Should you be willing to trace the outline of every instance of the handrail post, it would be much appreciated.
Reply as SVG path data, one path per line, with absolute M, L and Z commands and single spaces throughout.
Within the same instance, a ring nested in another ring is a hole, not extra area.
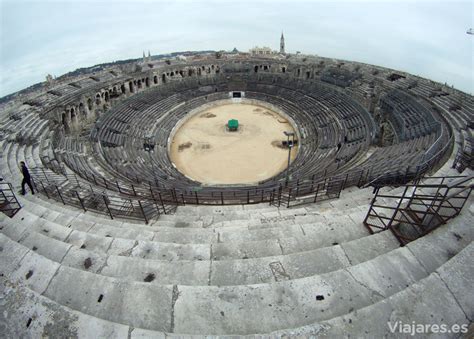
M 48 193 L 44 186 L 43 182 L 41 180 L 40 183 L 43 188 L 43 190 L 46 195 L 48 199 L 50 198 Z
M 148 220 L 145 214 L 145 212 L 139 199 L 138 202 L 138 203 L 141 210 L 143 216 L 145 220 L 145 223 L 148 224 Z
M 75 192 L 78 199 L 82 208 L 83 208 L 84 212 L 86 212 L 87 211 L 79 194 L 77 191 L 77 189 Z
M 290 187 L 287 200 L 287 208 L 291 207 L 290 206 L 290 202 L 292 190 L 292 188 Z
M 399 211 L 401 205 L 406 195 L 407 189 L 408 191 L 409 186 L 406 186 L 404 191 L 398 202 L 397 206 L 395 209 L 395 211 L 389 221 L 385 229 L 391 228 L 391 226 L 396 215 Z
M 158 193 L 160 201 L 161 204 L 163 209 L 163 213 L 166 214 L 166 210 L 163 202 L 162 196 L 160 190 Z
M 107 199 L 106 199 L 105 195 L 102 194 L 103 199 L 108 212 L 112 220 L 113 219 L 114 219 L 111 211 L 108 205 Z
M 64 200 L 57 185 L 55 185 L 56 189 L 61 200 L 64 205 L 66 205 Z

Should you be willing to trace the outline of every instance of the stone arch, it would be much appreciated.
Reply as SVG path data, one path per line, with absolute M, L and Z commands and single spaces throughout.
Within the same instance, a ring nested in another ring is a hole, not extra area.
M 286 73 L 286 67 L 282 67 L 281 71 L 282 69 L 282 73 Z
M 138 89 L 141 89 L 142 87 L 142 83 L 141 79 L 138 79 L 137 83 Z
M 79 104 L 79 113 L 82 115 L 87 115 L 87 113 L 84 107 L 84 105 L 81 101 Z
M 166 83 L 166 75 L 164 72 L 162 75 L 162 83 Z
M 254 66 L 254 72 L 257 73 L 258 71 L 259 66 L 258 68 L 258 66 Z
M 146 87 L 150 87 L 150 84 L 149 77 L 146 77 L 145 79 L 145 83 Z
M 125 84 L 121 84 L 121 93 L 123 94 L 127 93 L 126 92 Z
M 107 91 L 105 91 L 104 96 L 105 102 L 108 102 L 109 100 L 109 92 Z
M 70 116 L 70 120 L 71 122 L 75 120 L 76 115 L 74 107 L 71 107 L 69 111 Z
M 90 112 L 92 110 L 93 106 L 93 102 L 91 98 L 88 98 L 87 101 L 87 106 Z
M 63 112 L 61 116 L 61 121 L 63 125 L 63 126 L 67 131 L 68 127 L 68 124 L 67 119 L 66 112 Z
M 156 75 L 154 75 L 153 79 L 153 83 L 156 84 L 158 84 L 158 76 Z
M 179 73 L 181 77 L 184 77 L 184 73 L 183 70 L 180 70 Z
M 134 92 L 133 83 L 131 80 L 129 83 L 129 90 L 132 94 Z

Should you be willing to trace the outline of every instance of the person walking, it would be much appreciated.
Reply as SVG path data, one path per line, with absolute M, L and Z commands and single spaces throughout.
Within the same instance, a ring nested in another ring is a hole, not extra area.
M 21 194 L 24 195 L 25 195 L 25 184 L 27 184 L 31 191 L 34 196 L 34 191 L 33 186 L 31 182 L 31 179 L 30 174 L 26 165 L 24 161 L 21 161 L 20 163 L 23 176 L 22 185 L 22 189 Z

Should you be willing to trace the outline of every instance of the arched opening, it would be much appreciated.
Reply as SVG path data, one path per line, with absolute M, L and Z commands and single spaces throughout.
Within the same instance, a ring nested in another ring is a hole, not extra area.
M 215 66 L 213 65 L 211 65 L 211 69 L 214 70 Z
M 183 70 L 180 70 L 179 73 L 181 77 L 184 77 L 184 73 Z
M 197 75 L 200 76 L 201 76 L 201 68 L 197 68 Z
M 306 73 L 306 79 L 309 79 L 310 77 L 310 73 L 308 70 Z
M 87 103 L 87 104 L 89 111 L 91 111 L 93 107 L 93 102 L 91 98 L 88 98 Z
M 96 96 L 96 104 L 99 105 L 101 101 L 101 97 L 100 93 L 97 93 Z
M 162 74 L 162 83 L 166 83 L 166 74 Z
M 132 94 L 134 91 L 133 87 L 133 83 L 131 80 L 129 83 L 129 90 Z
M 84 108 L 84 104 L 81 102 L 79 105 L 79 111 L 81 115 L 86 115 L 86 112 Z
M 297 76 L 300 76 L 301 73 L 301 69 L 298 69 L 297 72 Z
M 126 93 L 126 89 L 124 84 L 122 84 L 121 87 L 121 93 L 124 94 Z
M 257 73 L 258 71 L 258 66 L 255 66 L 254 68 L 254 72 Z
M 174 72 L 171 72 L 170 75 L 172 78 L 174 76 Z
M 71 108 L 70 111 L 70 120 L 73 121 L 74 121 L 75 115 L 76 117 L 75 112 L 74 108 Z
M 217 65 L 215 73 L 218 74 L 220 71 L 220 69 Z
M 268 66 L 267 65 L 263 65 L 265 66 L 263 67 L 264 71 L 268 71 Z
M 149 79 L 150 78 L 146 77 L 145 82 L 146 87 L 149 87 L 150 85 Z
M 104 98 L 107 103 L 109 100 L 109 93 L 107 92 L 104 93 Z
M 190 69 L 188 69 L 188 76 L 192 76 L 193 75 L 193 71 L 190 67 Z
M 285 73 L 286 71 L 286 67 L 282 67 L 282 73 Z
M 66 118 L 66 114 L 67 113 L 63 112 L 61 117 L 62 123 L 65 129 L 67 130 L 68 128 L 68 126 Z
M 137 81 L 137 85 L 138 89 L 141 89 L 142 87 L 142 82 L 140 79 Z
M 153 80 L 154 84 L 158 84 L 158 76 L 156 75 L 154 75 Z

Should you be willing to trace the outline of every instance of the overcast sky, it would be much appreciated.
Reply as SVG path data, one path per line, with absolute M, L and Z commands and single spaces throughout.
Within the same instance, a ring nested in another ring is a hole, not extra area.
M 50 1 L 0 0 L 1 23 L 0 32 L 0 97 L 44 80 L 48 73 L 58 76 L 78 68 L 116 60 L 141 57 L 143 50 L 156 54 L 187 50 L 230 50 L 235 47 L 244 51 L 256 45 L 263 45 L 278 49 L 281 30 L 285 33 L 287 51 L 309 53 L 375 64 L 405 71 L 452 85 L 469 93 L 474 93 L 473 64 L 474 36 L 465 33 L 473 25 L 473 1 L 432 1 L 428 0 L 398 1 L 379 0 L 311 1 L 264 1 L 260 0 L 228 1 L 108 1 Z

